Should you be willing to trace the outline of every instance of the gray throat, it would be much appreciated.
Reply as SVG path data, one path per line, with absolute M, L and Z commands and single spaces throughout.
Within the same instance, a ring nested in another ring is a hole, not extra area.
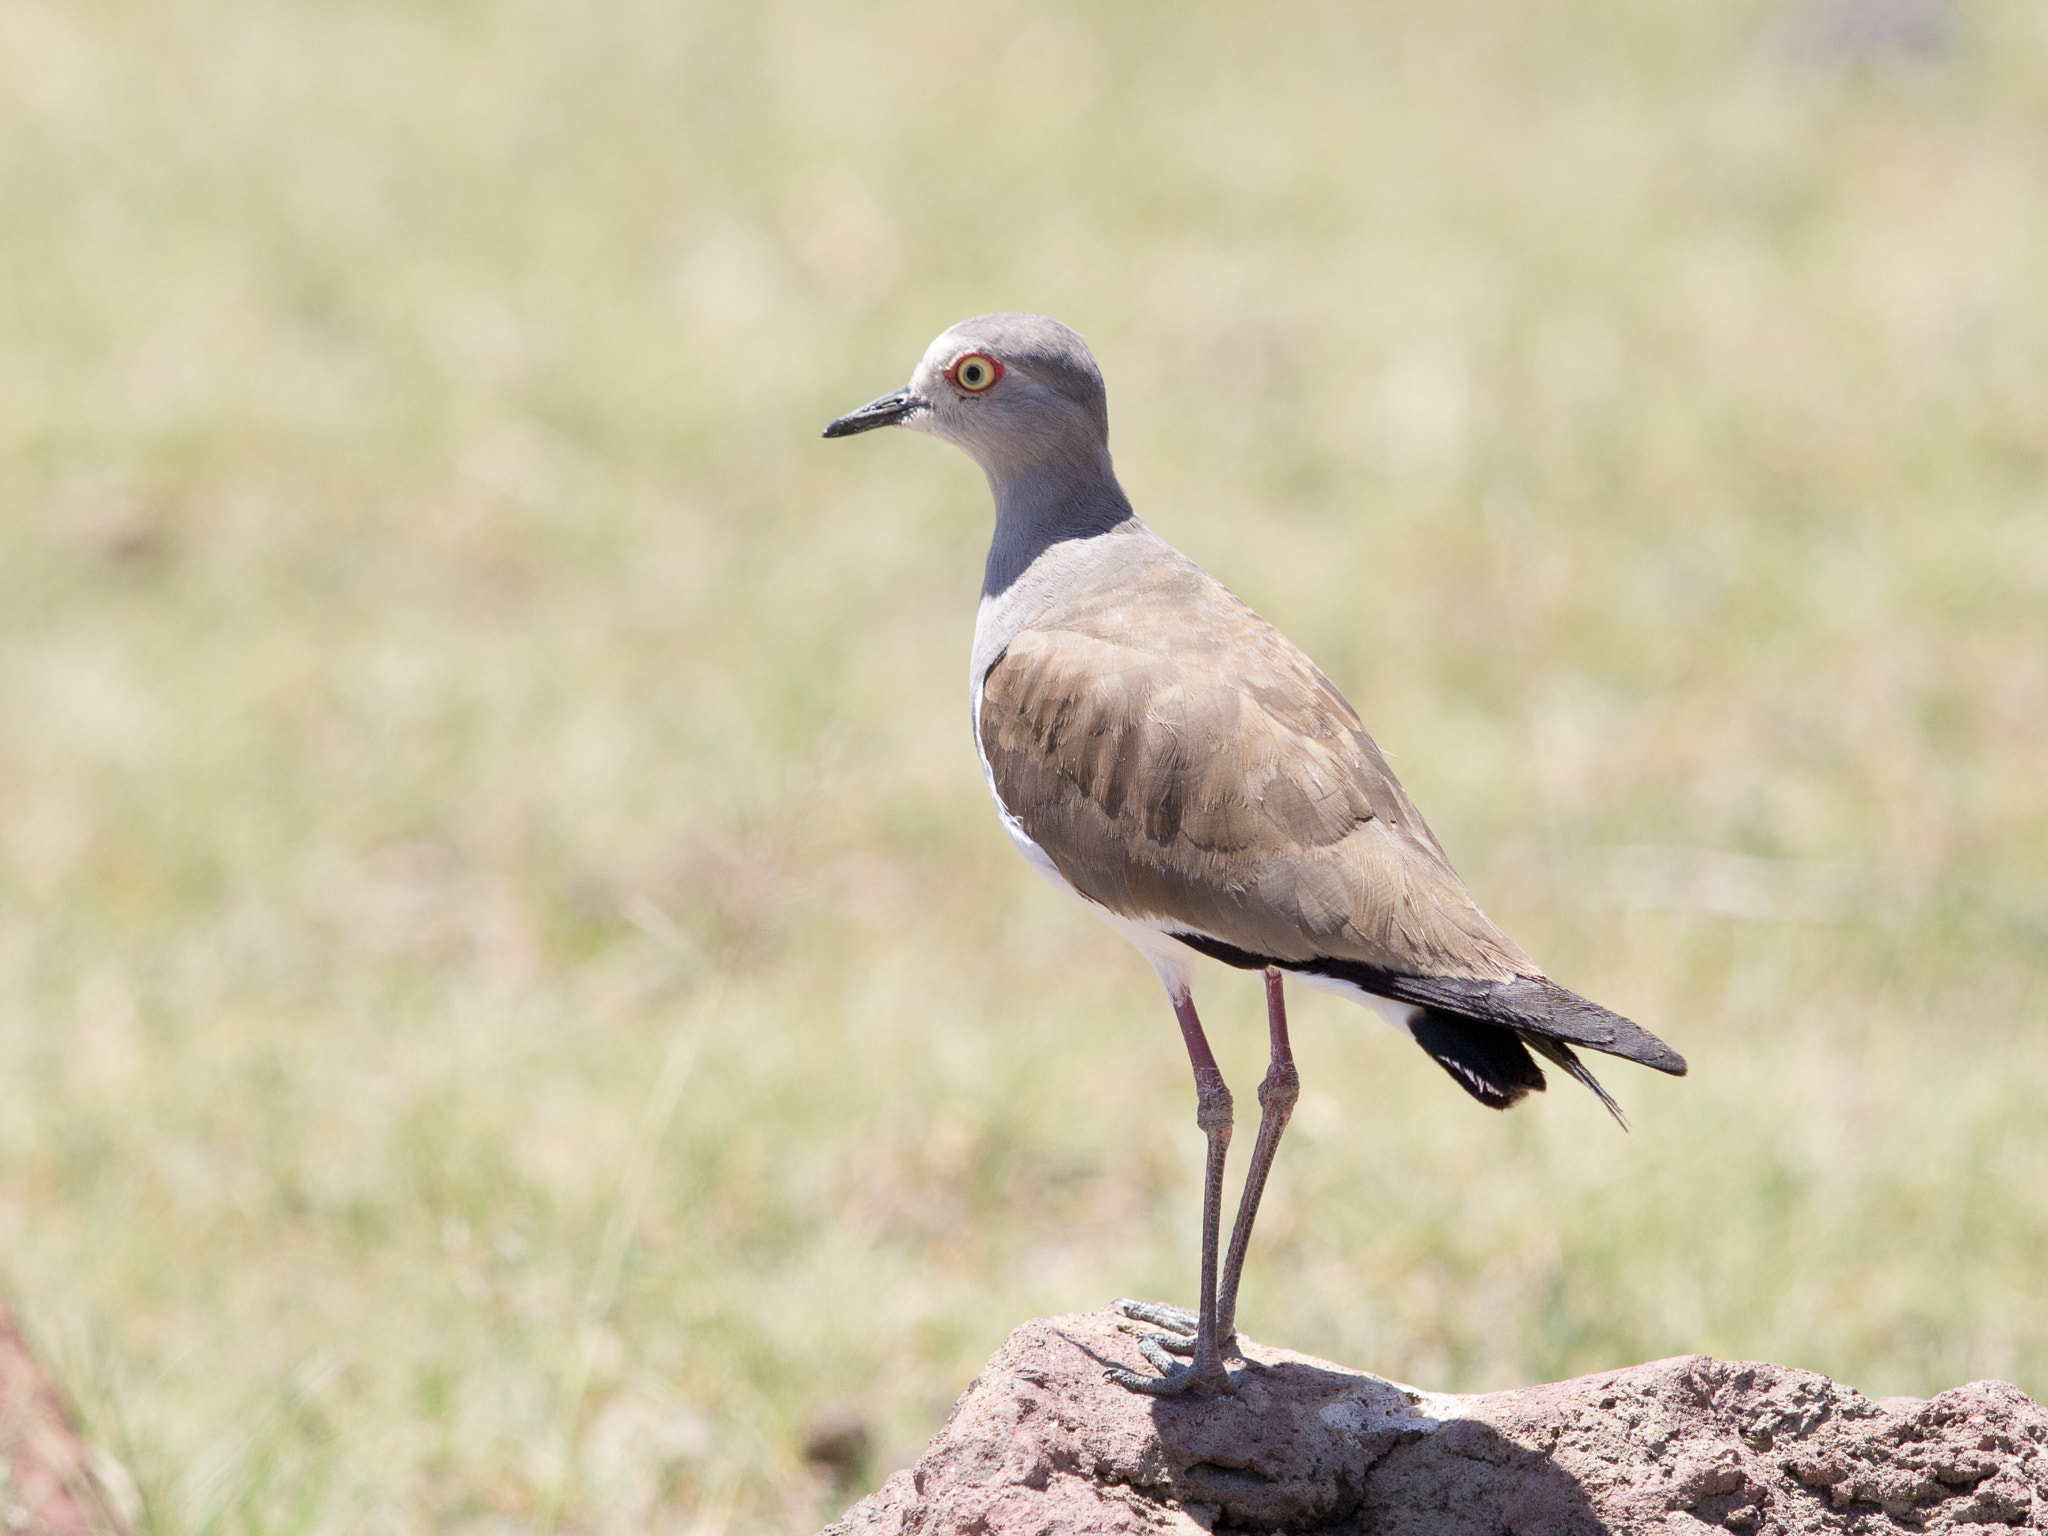
M 1126 528 L 1142 528 L 1111 469 L 1106 449 L 1095 464 L 1052 461 L 998 478 L 992 470 L 988 476 L 996 507 L 996 525 L 985 568 L 982 602 L 1003 596 L 1050 548 L 1069 541 L 1091 538 Z

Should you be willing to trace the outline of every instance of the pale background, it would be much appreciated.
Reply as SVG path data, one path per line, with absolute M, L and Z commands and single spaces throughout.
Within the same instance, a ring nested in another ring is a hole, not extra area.
M 157 1532 L 806 1530 L 914 1451 L 1012 1323 L 1122 1294 L 1191 1297 L 1200 1145 L 1180 1043 L 1147 966 L 1017 860 L 991 814 L 967 734 L 965 661 L 989 513 L 981 478 L 953 451 L 899 434 L 822 444 L 825 420 L 895 385 L 946 323 L 999 306 L 1053 312 L 1086 333 L 1108 372 L 1118 467 L 1142 512 L 1311 651 L 1356 702 L 1485 906 L 1564 982 L 1651 1025 L 1693 1060 L 1685 1082 L 1614 1065 L 1632 1136 L 1571 1085 L 1496 1117 L 1363 1011 L 1297 994 L 1305 1091 L 1245 1282 L 1248 1333 L 1437 1388 L 1503 1386 L 1694 1350 L 1819 1368 L 1873 1393 L 1926 1393 L 1989 1374 L 2048 1389 L 2048 29 L 2037 6 L 1494 4 L 681 4 L 639 0 L 0 0 L 0 1281 Z M 1244 1104 L 1264 1061 L 1255 982 L 1218 971 L 1199 995 Z M 866 1421 L 877 1451 L 845 1491 L 802 1460 L 809 1425 L 836 1412 Z

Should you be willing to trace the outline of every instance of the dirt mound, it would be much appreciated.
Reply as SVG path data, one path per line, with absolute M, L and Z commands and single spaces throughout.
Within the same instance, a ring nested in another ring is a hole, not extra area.
M 1104 1381 L 1106 1364 L 1145 1370 L 1123 1318 L 1108 1311 L 1029 1322 L 1015 1331 L 965 1393 L 919 1463 L 852 1508 L 827 1535 L 1093 1536 L 1231 1528 L 1283 1532 L 1549 1536 L 1700 1532 L 1712 1527 L 1752 1533 L 2048 1531 L 2048 1412 L 2006 1382 L 1976 1382 L 1930 1399 L 1871 1399 L 1816 1374 L 1776 1366 L 1687 1356 L 1528 1389 L 1476 1395 L 1429 1394 L 1306 1356 L 1253 1344 L 1234 1398 L 1146 1399 Z

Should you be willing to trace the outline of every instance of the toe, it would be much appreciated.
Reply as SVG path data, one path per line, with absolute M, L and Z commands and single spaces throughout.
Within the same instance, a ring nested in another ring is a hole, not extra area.
M 1171 1352 L 1171 1343 L 1152 1336 L 1140 1336 L 1136 1341 L 1140 1354 L 1162 1374 L 1171 1375 L 1187 1369 L 1186 1361 L 1177 1361 Z
M 1127 1317 L 1191 1337 L 1198 1331 L 1199 1321 L 1195 1314 L 1170 1304 L 1138 1301 L 1128 1298 L 1120 1298 L 1111 1305 Z
M 1193 1384 L 1194 1372 L 1184 1366 L 1171 1374 L 1154 1377 L 1143 1376 L 1135 1372 L 1113 1367 L 1105 1370 L 1104 1374 L 1106 1379 L 1135 1393 L 1159 1397 L 1179 1396 L 1189 1390 Z

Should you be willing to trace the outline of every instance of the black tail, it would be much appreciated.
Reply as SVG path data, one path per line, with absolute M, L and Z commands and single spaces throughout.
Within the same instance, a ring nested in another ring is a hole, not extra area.
M 1463 1088 L 1484 1105 L 1505 1110 L 1530 1092 L 1545 1090 L 1545 1077 L 1516 1031 L 1428 1008 L 1417 1009 L 1408 1027 L 1414 1039 Z
M 1294 961 L 1266 958 L 1197 932 L 1176 932 L 1171 936 L 1199 952 L 1238 968 L 1259 969 L 1269 966 L 1346 982 L 1369 994 L 1454 1016 L 1468 1023 L 1501 1026 L 1526 1037 L 1537 1034 L 1555 1042 L 1590 1048 L 1682 1077 L 1688 1069 L 1683 1057 L 1648 1030 L 1542 977 L 1515 976 L 1506 981 L 1404 974 L 1359 961 L 1329 958 Z M 1585 1081 L 1571 1061 L 1549 1057 Z
M 1596 1095 L 1625 1131 L 1628 1124 L 1619 1106 L 1566 1043 L 1532 1031 L 1516 1030 L 1430 1008 L 1420 1008 L 1408 1025 L 1414 1039 L 1457 1083 L 1482 1104 L 1504 1111 L 1529 1093 L 1545 1091 L 1546 1079 L 1531 1051 L 1554 1063 Z
M 1374 994 L 1513 1029 L 1527 1037 L 1539 1035 L 1559 1044 L 1583 1046 L 1682 1077 L 1688 1069 L 1684 1058 L 1656 1036 L 1626 1018 L 1598 1006 L 1545 978 L 1517 977 L 1505 982 L 1470 979 L 1404 976 L 1346 962 L 1315 961 L 1299 968 L 1346 979 Z M 1551 1057 L 1570 1072 L 1572 1063 Z
M 1464 1088 L 1483 1104 L 1503 1109 L 1546 1085 L 1542 1071 L 1529 1053 L 1532 1049 L 1591 1090 L 1625 1129 L 1627 1123 L 1618 1106 L 1571 1049 L 1580 1045 L 1682 1077 L 1688 1069 L 1683 1057 L 1648 1030 L 1542 977 L 1514 977 L 1505 981 L 1403 974 L 1352 960 L 1321 958 L 1305 961 L 1270 960 L 1202 934 L 1184 932 L 1173 935 L 1193 949 L 1236 967 L 1254 969 L 1269 966 L 1346 982 L 1373 996 L 1417 1005 L 1410 1028 L 1419 1044 Z

